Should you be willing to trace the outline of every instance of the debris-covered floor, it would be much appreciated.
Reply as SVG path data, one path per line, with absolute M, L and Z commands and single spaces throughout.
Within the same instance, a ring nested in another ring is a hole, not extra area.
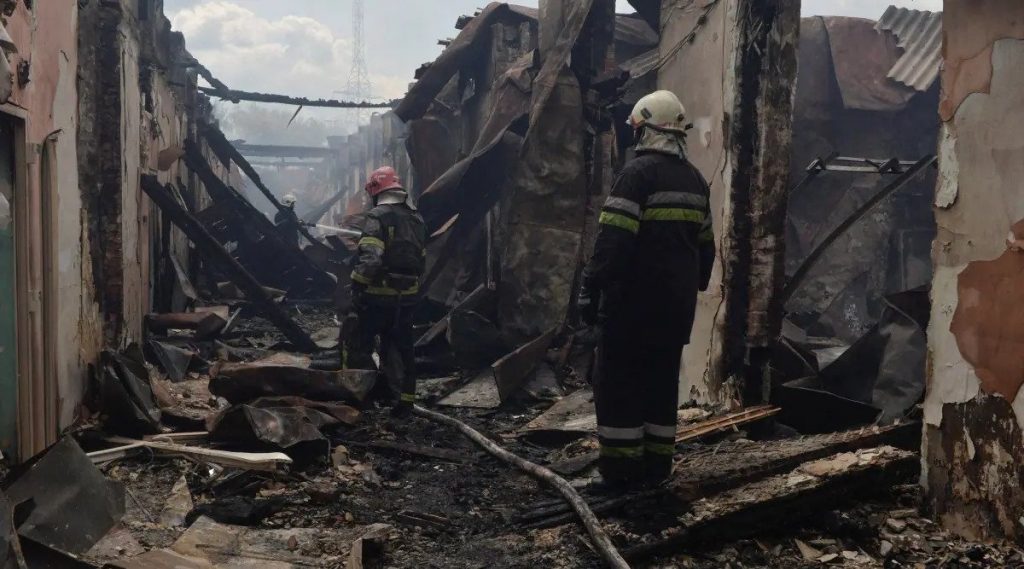
M 201 514 L 225 522 L 247 525 L 251 543 L 277 538 L 287 545 L 287 552 L 274 552 L 272 560 L 296 566 L 344 567 L 353 541 L 369 530 L 386 536 L 384 567 L 599 567 L 603 565 L 589 547 L 587 537 L 572 520 L 544 528 L 530 528 L 531 520 L 522 519 L 539 508 L 558 509 L 560 499 L 534 481 L 485 454 L 459 435 L 417 418 L 397 421 L 378 411 L 364 415 L 364 425 L 335 434 L 336 445 L 329 461 L 289 475 L 240 474 L 240 479 L 223 482 L 211 481 L 209 469 L 183 459 L 136 457 L 103 468 L 111 478 L 124 482 L 131 494 L 122 530 L 115 531 L 88 556 L 94 562 L 110 562 L 156 548 L 173 548 L 188 529 L 174 518 L 174 504 L 185 489 L 175 484 L 184 476 L 196 510 L 184 516 L 189 521 Z M 917 513 L 919 488 L 907 477 L 864 500 L 858 495 L 802 513 L 798 507 L 785 513 L 792 521 L 783 525 L 766 523 L 743 540 L 729 538 L 730 523 L 720 527 L 721 534 L 679 549 L 687 553 L 660 555 L 634 564 L 638 567 L 801 567 L 829 565 L 856 567 L 1024 567 L 1024 553 L 1011 548 L 993 548 L 956 541 Z M 684 517 L 689 509 L 684 502 L 667 504 L 664 497 L 643 496 L 607 514 L 606 526 L 622 549 L 658 540 L 661 531 L 676 525 L 675 515 Z M 508 432 L 538 411 L 528 410 L 513 414 L 461 413 L 464 417 L 520 453 L 542 463 L 553 451 L 516 441 Z M 263 558 L 259 550 L 239 549 L 233 533 L 228 540 L 208 544 L 224 557 Z M 449 457 L 432 457 L 373 446 L 384 441 L 440 449 Z M 693 455 L 727 444 L 763 449 L 773 443 L 747 441 L 737 432 L 731 442 L 689 446 Z M 678 467 L 681 472 L 688 466 L 685 452 Z M 577 453 L 588 445 L 574 444 Z
M 417 416 L 397 418 L 352 382 L 339 396 L 323 389 L 316 361 L 329 368 L 334 347 L 312 356 L 297 355 L 261 318 L 242 317 L 216 339 L 198 340 L 192 331 L 172 330 L 153 337 L 148 349 L 108 353 L 94 422 L 76 433 L 82 450 L 68 439 L 27 470 L 8 475 L 4 491 L 14 497 L 22 486 L 44 514 L 51 507 L 81 509 L 94 526 L 51 529 L 44 516 L 33 529 L 19 528 L 24 540 L 33 539 L 96 567 L 466 567 L 604 567 L 576 515 L 553 489 L 490 455 L 454 429 Z M 562 474 L 584 496 L 621 553 L 633 567 L 1024 567 L 1024 553 L 1014 548 L 979 545 L 954 539 L 920 514 L 919 463 L 920 425 L 912 421 L 802 437 L 777 422 L 779 408 L 766 406 L 732 411 L 697 407 L 680 409 L 676 471 L 669 485 L 618 495 L 593 493 L 588 486 L 596 478 L 592 395 L 576 369 L 552 378 L 563 352 L 554 349 L 539 355 L 536 369 L 515 396 L 502 403 L 492 374 L 460 372 L 419 381 L 420 403 L 463 421 L 513 453 Z M 292 317 L 309 329 L 337 327 L 326 306 L 288 305 Z M 53 504 L 47 494 L 66 486 L 49 477 L 58 462 L 73 464 L 80 484 Z M 288 385 L 292 395 L 241 389 L 231 379 L 241 377 L 272 390 Z M 185 367 L 169 365 L 166 346 L 175 346 L 189 357 Z

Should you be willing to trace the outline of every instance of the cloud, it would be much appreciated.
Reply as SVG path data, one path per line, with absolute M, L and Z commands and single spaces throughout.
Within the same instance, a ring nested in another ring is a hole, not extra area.
M 191 52 L 220 79 L 233 88 L 320 98 L 338 97 L 335 91 L 344 90 L 348 81 L 352 56 L 351 39 L 337 35 L 332 28 L 313 18 L 290 14 L 271 20 L 235 2 L 224 0 L 215 0 L 183 8 L 171 17 L 173 27 L 185 34 Z M 394 76 L 370 74 L 377 95 L 390 98 L 399 97 L 404 94 L 407 80 Z

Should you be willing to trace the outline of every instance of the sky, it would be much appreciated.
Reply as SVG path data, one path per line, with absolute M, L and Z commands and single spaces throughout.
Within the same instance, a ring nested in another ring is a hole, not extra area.
M 344 98 L 352 57 L 351 0 L 165 0 L 165 10 L 174 28 L 185 34 L 189 51 L 231 88 L 320 98 Z M 405 93 L 416 69 L 425 62 L 433 60 L 442 51 L 436 40 L 455 36 L 454 23 L 460 15 L 474 13 L 478 8 L 487 4 L 487 0 L 366 0 L 365 36 L 367 64 L 375 95 L 387 99 L 399 98 Z M 890 3 L 917 9 L 941 10 L 941 0 L 803 0 L 803 15 L 839 15 L 878 18 Z M 625 0 L 618 0 L 620 12 L 633 12 Z M 522 0 L 517 3 L 536 6 L 538 0 Z

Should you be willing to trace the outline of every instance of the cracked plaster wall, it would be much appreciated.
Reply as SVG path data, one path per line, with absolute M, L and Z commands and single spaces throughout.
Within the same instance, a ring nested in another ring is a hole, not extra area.
M 78 182 L 78 100 L 77 77 L 78 61 L 77 36 L 78 12 L 75 0 L 50 0 L 36 3 L 30 8 L 20 1 L 5 24 L 19 52 L 9 56 L 14 69 L 24 62 L 29 66 L 28 83 L 17 84 L 9 104 L 23 113 L 25 124 L 26 162 L 26 189 L 29 194 L 31 229 L 28 247 L 31 270 L 28 294 L 42 302 L 30 301 L 29 317 L 39 324 L 31 328 L 30 338 L 19 336 L 20 356 L 28 363 L 22 369 L 19 415 L 21 456 L 29 455 L 54 441 L 60 430 L 74 423 L 84 393 L 88 365 L 98 353 L 102 327 L 93 293 L 83 201 Z
M 937 238 L 932 249 L 935 269 L 932 291 L 933 308 L 929 334 L 929 384 L 925 404 L 924 483 L 929 507 L 945 526 L 972 539 L 1024 539 L 1024 462 L 1024 359 L 1024 308 L 1020 294 L 1024 276 L 1024 144 L 1024 4 L 1014 0 L 946 0 L 943 90 L 940 113 L 944 121 L 939 152 L 941 159 L 936 201 Z

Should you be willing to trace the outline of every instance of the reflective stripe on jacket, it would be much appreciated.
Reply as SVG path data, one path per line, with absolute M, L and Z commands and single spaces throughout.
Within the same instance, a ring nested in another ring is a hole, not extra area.
M 716 256 L 710 206 L 710 189 L 700 172 L 684 158 L 654 152 L 640 154 L 624 167 L 601 211 L 595 250 L 584 277 L 584 285 L 591 290 L 602 290 L 608 326 L 646 334 L 654 340 L 663 339 L 667 342 L 688 341 L 694 317 L 697 291 L 707 289 Z

